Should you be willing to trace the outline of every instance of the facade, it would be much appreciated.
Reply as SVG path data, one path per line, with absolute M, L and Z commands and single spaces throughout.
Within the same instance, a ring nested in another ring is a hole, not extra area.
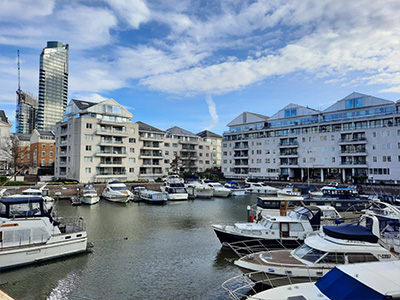
M 168 173 L 169 163 L 165 164 L 163 154 L 165 133 L 166 132 L 139 121 L 137 122 L 139 134 L 139 141 L 138 146 L 140 150 L 139 157 L 139 179 L 144 179 L 153 180 L 163 176 L 165 172 Z
M 358 93 L 353 93 L 324 110 L 320 111 L 294 104 L 289 104 L 270 117 L 247 112 L 243 113 L 228 124 L 229 130 L 223 134 L 222 160 L 222 170 L 227 178 L 291 179 L 297 181 L 315 180 L 323 182 L 331 180 L 345 182 L 359 178 L 366 179 L 370 182 L 387 182 L 400 181 L 400 103 Z
M 125 108 L 112 99 L 108 99 L 99 103 L 76 100 L 71 100 L 67 108 L 62 122 L 57 123 L 56 134 L 56 147 L 55 178 L 73 179 L 83 182 L 105 182 L 111 179 L 128 180 L 137 180 L 139 171 L 138 160 L 139 156 L 138 141 L 138 124 L 132 122 L 133 115 Z
M 37 129 L 48 131 L 50 130 L 55 131 L 56 123 L 62 120 L 65 109 L 67 105 L 68 97 L 68 62 L 69 48 L 68 44 L 64 45 L 60 42 L 54 41 L 49 41 L 46 48 L 44 48 L 41 54 L 40 59 L 39 90 L 39 95 L 38 99 L 39 104 L 37 118 Z
M 33 94 L 25 92 L 21 90 L 17 90 L 17 94 L 18 100 L 17 98 L 16 119 L 16 134 L 31 134 L 35 126 L 37 115 L 38 106 L 38 102 L 37 98 L 35 98 Z
M 0 174 L 3 175 L 7 174 L 10 168 L 11 155 L 10 151 L 10 147 L 11 129 L 12 125 L 10 121 L 8 119 L 4 111 L 0 109 Z
M 213 168 L 221 168 L 222 156 L 222 139 L 223 137 L 210 131 L 206 130 L 203 131 L 196 134 L 201 137 L 202 141 L 210 143 L 211 145 L 210 147 L 212 164 Z

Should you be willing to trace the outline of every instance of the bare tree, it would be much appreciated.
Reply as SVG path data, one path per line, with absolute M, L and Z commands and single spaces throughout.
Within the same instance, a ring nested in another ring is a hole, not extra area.
M 10 140 L 10 149 L 9 153 L 10 157 L 10 165 L 14 172 L 14 180 L 16 179 L 15 178 L 18 173 L 22 173 L 27 169 L 29 168 L 29 161 L 26 160 L 26 157 L 29 152 L 29 147 L 24 147 L 21 145 L 19 140 L 17 136 L 13 135 Z
M 171 161 L 170 166 L 173 172 L 175 172 L 179 173 L 180 171 L 181 166 L 182 162 L 182 159 L 176 154 L 174 159 Z

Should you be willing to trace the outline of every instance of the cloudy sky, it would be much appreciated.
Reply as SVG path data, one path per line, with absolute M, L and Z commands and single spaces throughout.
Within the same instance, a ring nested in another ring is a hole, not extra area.
M 158 1 L 128 0 L 81 1 L 35 0 L 0 0 L 0 109 L 4 109 L 12 121 L 15 117 L 15 109 L 17 82 L 17 48 L 21 57 L 21 88 L 38 96 L 39 57 L 48 40 L 56 40 L 70 45 L 69 98 L 97 101 L 111 97 L 128 107 L 134 116 L 134 121 L 141 121 L 162 129 L 179 126 L 196 133 L 206 129 L 222 134 L 229 122 L 245 110 L 270 116 L 291 102 L 317 109 L 323 109 L 354 91 L 395 101 L 400 98 L 400 1 L 347 0 L 284 1 L 276 0 L 254 1 L 200 1 L 178 0 Z

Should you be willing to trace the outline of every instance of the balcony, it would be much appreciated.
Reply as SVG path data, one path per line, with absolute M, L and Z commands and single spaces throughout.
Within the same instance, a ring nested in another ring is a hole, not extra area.
M 140 153 L 139 158 L 156 158 L 161 159 L 163 157 L 162 154 L 163 153 Z
M 365 137 L 356 138 L 358 137 L 354 138 L 343 138 L 339 140 L 339 144 L 353 143 L 362 144 L 367 142 Z
M 123 144 L 123 141 L 107 140 L 101 140 L 100 143 L 100 145 L 119 145 Z
M 128 136 L 128 132 L 125 130 L 108 129 L 104 129 L 98 129 L 96 132 L 97 135 L 102 135 L 115 136 L 126 137 Z
M 126 152 L 110 151 L 98 151 L 100 152 L 96 152 L 95 155 L 101 157 L 127 157 L 127 156 Z
M 247 149 L 250 147 L 247 145 L 237 145 L 239 146 L 234 146 L 233 150 L 234 148 L 234 150 L 239 149 Z
M 367 165 L 366 161 L 342 161 L 341 164 L 343 166 L 354 166 L 363 167 L 367 167 Z
M 340 152 L 340 156 L 367 156 L 367 152 L 366 149 L 361 149 L 359 150 L 341 150 Z
M 279 143 L 278 147 L 281 148 L 297 148 L 299 146 L 298 142 L 291 142 L 289 143 Z
M 140 135 L 139 138 L 139 140 L 144 141 L 157 141 L 161 143 L 162 141 L 163 143 L 163 136 L 157 136 L 159 135 L 154 136 L 150 135 L 151 136 L 147 135 Z
M 289 157 L 287 158 L 292 157 L 298 157 L 298 153 L 296 152 L 283 152 L 279 154 L 279 157 Z

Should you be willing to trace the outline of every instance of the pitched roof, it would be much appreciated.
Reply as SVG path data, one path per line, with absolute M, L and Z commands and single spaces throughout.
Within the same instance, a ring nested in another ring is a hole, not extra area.
M 217 138 L 221 138 L 223 137 L 219 135 L 210 131 L 206 130 L 202 131 L 196 134 L 199 136 L 205 138 L 203 137 Z
M 244 112 L 242 113 L 229 123 L 228 122 L 227 126 L 234 126 L 253 123 L 265 122 L 270 117 L 256 113 L 248 112 Z
M 175 126 L 166 130 L 167 133 L 170 134 L 181 135 L 197 137 L 198 139 L 198 136 L 193 133 L 179 127 Z
M 0 110 L 0 121 L 2 121 L 6 123 L 8 123 L 8 119 L 4 111 L 5 110 Z
M 92 106 L 98 104 L 95 102 L 91 102 L 82 100 L 72 99 L 72 100 L 76 105 L 79 108 L 77 109 L 83 110 L 88 108 Z
M 138 124 L 139 128 L 139 130 L 148 131 L 156 132 L 165 133 L 165 131 L 159 129 L 147 124 L 140 121 L 137 121 L 139 122 L 135 122 Z

